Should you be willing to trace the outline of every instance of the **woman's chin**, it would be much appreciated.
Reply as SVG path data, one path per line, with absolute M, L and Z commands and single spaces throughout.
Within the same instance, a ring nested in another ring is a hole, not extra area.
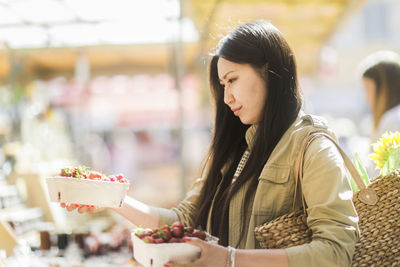
M 240 120 L 242 124 L 249 125 L 253 124 L 251 121 L 251 120 L 241 117 L 239 117 Z

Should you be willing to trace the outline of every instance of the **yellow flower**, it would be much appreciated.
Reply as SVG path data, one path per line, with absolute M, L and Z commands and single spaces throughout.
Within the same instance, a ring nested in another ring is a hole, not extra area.
M 398 149 L 399 149 L 400 145 L 400 133 L 396 131 L 397 132 L 385 132 L 382 136 L 377 142 L 372 144 L 372 146 L 374 153 L 369 155 L 369 156 L 376 164 L 379 169 L 381 169 L 391 154 Z

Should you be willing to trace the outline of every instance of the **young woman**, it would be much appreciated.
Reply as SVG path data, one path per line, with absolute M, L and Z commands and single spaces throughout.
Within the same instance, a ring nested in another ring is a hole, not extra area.
M 188 225 L 201 227 L 220 239 L 220 245 L 210 244 L 195 238 L 188 242 L 201 248 L 201 257 L 187 266 L 242 266 L 350 266 L 358 234 L 357 215 L 352 202 L 352 192 L 342 158 L 332 142 L 323 137 L 316 138 L 307 149 L 304 161 L 303 188 L 302 192 L 306 200 L 308 215 L 308 225 L 313 234 L 311 243 L 285 249 L 261 249 L 254 235 L 254 228 L 292 210 L 295 187 L 293 168 L 300 146 L 307 135 L 315 131 L 323 131 L 334 136 L 321 118 L 307 115 L 300 111 L 301 105 L 294 55 L 280 32 L 267 21 L 258 21 L 242 25 L 222 40 L 210 64 L 210 84 L 215 104 L 215 125 L 205 175 L 196 181 L 185 199 L 176 207 L 170 210 L 151 207 L 128 197 L 123 207 L 114 210 L 136 224 L 154 227 L 178 220 Z M 82 206 L 78 212 L 92 212 L 96 210 Z M 73 210 L 74 206 L 68 206 L 67 210 Z M 181 266 L 173 263 L 168 266 Z
M 371 138 L 373 142 L 380 138 L 385 131 L 400 131 L 400 56 L 394 52 L 390 51 L 379 51 L 367 57 L 362 63 L 365 69 L 363 73 L 363 81 L 365 89 L 367 101 L 372 111 L 374 123 L 374 129 Z

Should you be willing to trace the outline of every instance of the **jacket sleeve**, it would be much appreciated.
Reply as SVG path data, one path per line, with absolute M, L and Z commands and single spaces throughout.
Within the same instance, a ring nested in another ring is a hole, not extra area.
M 307 204 L 307 223 L 312 232 L 312 242 L 310 243 L 285 249 L 289 260 L 290 267 L 305 266 L 311 267 L 316 266 L 350 266 L 355 249 L 355 245 L 359 238 L 358 217 L 352 200 L 353 194 L 349 181 L 350 177 L 345 169 L 343 160 L 338 150 L 332 142 L 326 138 L 322 137 L 317 137 L 310 145 L 307 150 L 304 158 L 303 177 L 303 183 L 302 187 L 304 196 Z
M 204 182 L 204 178 L 197 178 L 188 192 L 184 200 L 183 200 L 175 207 L 171 209 L 167 209 L 159 208 L 159 225 L 161 226 L 165 224 L 170 224 L 176 221 L 180 221 L 185 225 L 193 226 L 195 213 L 197 209 L 197 205 L 196 204 L 202 187 Z

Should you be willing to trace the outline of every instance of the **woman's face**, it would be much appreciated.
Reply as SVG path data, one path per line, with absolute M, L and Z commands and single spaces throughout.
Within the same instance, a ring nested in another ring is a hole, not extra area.
M 255 69 L 248 64 L 240 64 L 232 62 L 220 57 L 217 66 L 220 83 L 224 86 L 224 101 L 243 124 L 254 124 L 259 122 L 261 118 L 261 113 L 263 109 L 267 92 L 264 79 L 257 73 Z
M 373 109 L 374 105 L 374 100 L 376 96 L 376 85 L 373 79 L 365 77 L 363 79 L 362 78 L 365 89 L 365 93 L 366 99 L 371 109 Z

